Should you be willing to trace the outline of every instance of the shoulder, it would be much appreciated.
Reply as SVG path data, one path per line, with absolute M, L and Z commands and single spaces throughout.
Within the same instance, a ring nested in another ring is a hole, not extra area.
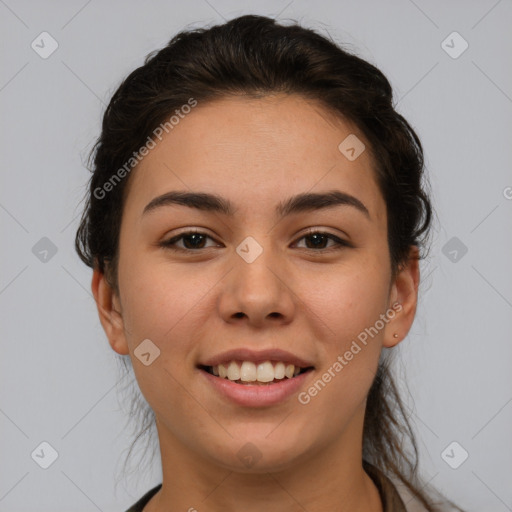
M 133 505 L 125 512 L 142 512 L 144 507 L 155 494 L 159 491 L 162 486 L 162 484 L 157 485 L 157 486 L 150 490 L 143 496 Z
M 429 509 L 419 501 L 406 486 L 406 485 L 397 478 L 392 476 L 388 476 L 380 469 L 364 460 L 363 461 L 363 467 L 367 474 L 371 477 L 379 491 L 383 505 L 383 512 L 427 512 L 431 511 L 440 512 L 462 512 L 462 509 L 457 507 L 434 489 L 430 489 L 429 502 Z
M 364 461 L 363 465 L 366 472 L 372 479 L 379 491 L 383 507 L 383 512 L 429 512 L 430 509 L 424 506 L 409 490 L 403 483 L 396 478 L 388 477 L 383 471 L 369 463 Z M 435 502 L 435 512 L 456 512 L 460 510 L 453 507 L 439 495 L 438 501 Z
M 404 503 L 406 512 L 428 512 L 428 509 L 414 497 L 410 491 L 401 482 L 393 481 L 396 489 Z M 444 498 L 437 492 L 437 499 L 434 501 L 434 496 L 430 496 L 434 502 L 436 512 L 460 512 L 460 509 L 454 507 Z

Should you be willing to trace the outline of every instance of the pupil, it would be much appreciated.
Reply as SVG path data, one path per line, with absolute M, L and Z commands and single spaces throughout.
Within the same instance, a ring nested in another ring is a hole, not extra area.
M 324 242 L 325 240 L 325 239 L 324 235 L 318 234 L 312 234 L 314 235 L 309 235 L 307 238 L 307 240 L 316 240 L 317 243 L 320 240 L 318 239 L 323 239 Z M 316 243 L 312 243 L 314 247 L 318 247 L 319 245 L 323 245 L 320 241 L 320 244 Z
M 187 241 L 191 240 L 200 241 L 200 240 L 203 235 L 199 234 L 191 234 L 184 237 L 184 243 L 186 247 L 188 245 L 187 242 Z M 192 242 L 192 248 L 197 248 L 198 246 L 196 243 Z

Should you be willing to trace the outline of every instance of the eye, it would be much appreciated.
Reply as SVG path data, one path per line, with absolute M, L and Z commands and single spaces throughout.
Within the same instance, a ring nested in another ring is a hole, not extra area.
M 159 245 L 165 248 L 177 251 L 196 251 L 207 248 L 205 245 L 207 239 L 213 240 L 213 238 L 202 232 L 194 230 L 182 233 L 168 240 L 163 241 Z M 351 247 L 350 243 L 332 234 L 320 231 L 310 231 L 298 240 L 310 240 L 303 248 L 315 250 L 316 253 L 325 250 L 340 249 L 344 247 Z M 334 243 L 329 247 L 325 247 L 325 243 L 331 241 Z M 182 241 L 183 246 L 176 245 Z
M 310 231 L 305 235 L 298 240 L 310 240 L 309 247 L 307 243 L 305 249 L 318 249 L 322 250 L 339 249 L 343 247 L 351 247 L 350 243 L 346 241 L 341 239 L 334 235 L 326 232 L 318 231 Z M 330 240 L 335 243 L 330 247 L 326 249 L 324 242 L 328 242 Z
M 210 236 L 205 233 L 198 231 L 188 231 L 181 234 L 168 240 L 163 241 L 160 245 L 163 247 L 178 251 L 191 251 L 204 248 L 204 241 L 208 238 L 213 240 Z M 178 241 L 183 241 L 185 247 L 181 247 L 176 245 Z

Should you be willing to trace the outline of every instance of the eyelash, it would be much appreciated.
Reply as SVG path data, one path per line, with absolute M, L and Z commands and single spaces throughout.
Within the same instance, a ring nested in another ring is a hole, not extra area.
M 213 238 L 207 234 L 201 231 L 191 230 L 183 233 L 168 240 L 163 241 L 159 245 L 164 248 L 179 252 L 199 252 L 205 248 L 191 249 L 183 248 L 175 246 L 175 243 L 188 236 L 196 234 L 204 236 L 213 240 Z M 339 250 L 348 247 L 353 247 L 350 243 L 335 236 L 328 232 L 316 231 L 311 230 L 298 239 L 299 241 L 305 238 L 315 235 L 322 235 L 335 242 L 336 246 L 328 248 L 316 249 L 304 248 L 315 252 L 329 252 L 332 250 Z

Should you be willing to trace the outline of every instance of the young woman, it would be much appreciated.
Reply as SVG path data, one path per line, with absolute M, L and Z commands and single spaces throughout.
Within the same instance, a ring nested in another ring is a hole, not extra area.
M 431 206 L 424 185 L 422 145 L 411 127 L 393 108 L 391 85 L 378 69 L 312 31 L 296 25 L 283 26 L 268 18 L 250 15 L 210 28 L 180 33 L 123 81 L 105 112 L 101 134 L 93 154 L 93 170 L 85 209 L 75 244 L 83 261 L 93 269 L 92 287 L 101 321 L 113 351 L 131 360 L 137 382 L 156 422 L 164 481 L 144 496 L 129 511 L 308 511 L 371 512 L 452 509 L 427 493 L 416 475 L 416 444 L 388 367 L 390 350 L 406 337 L 416 313 L 420 260 L 431 221 Z

